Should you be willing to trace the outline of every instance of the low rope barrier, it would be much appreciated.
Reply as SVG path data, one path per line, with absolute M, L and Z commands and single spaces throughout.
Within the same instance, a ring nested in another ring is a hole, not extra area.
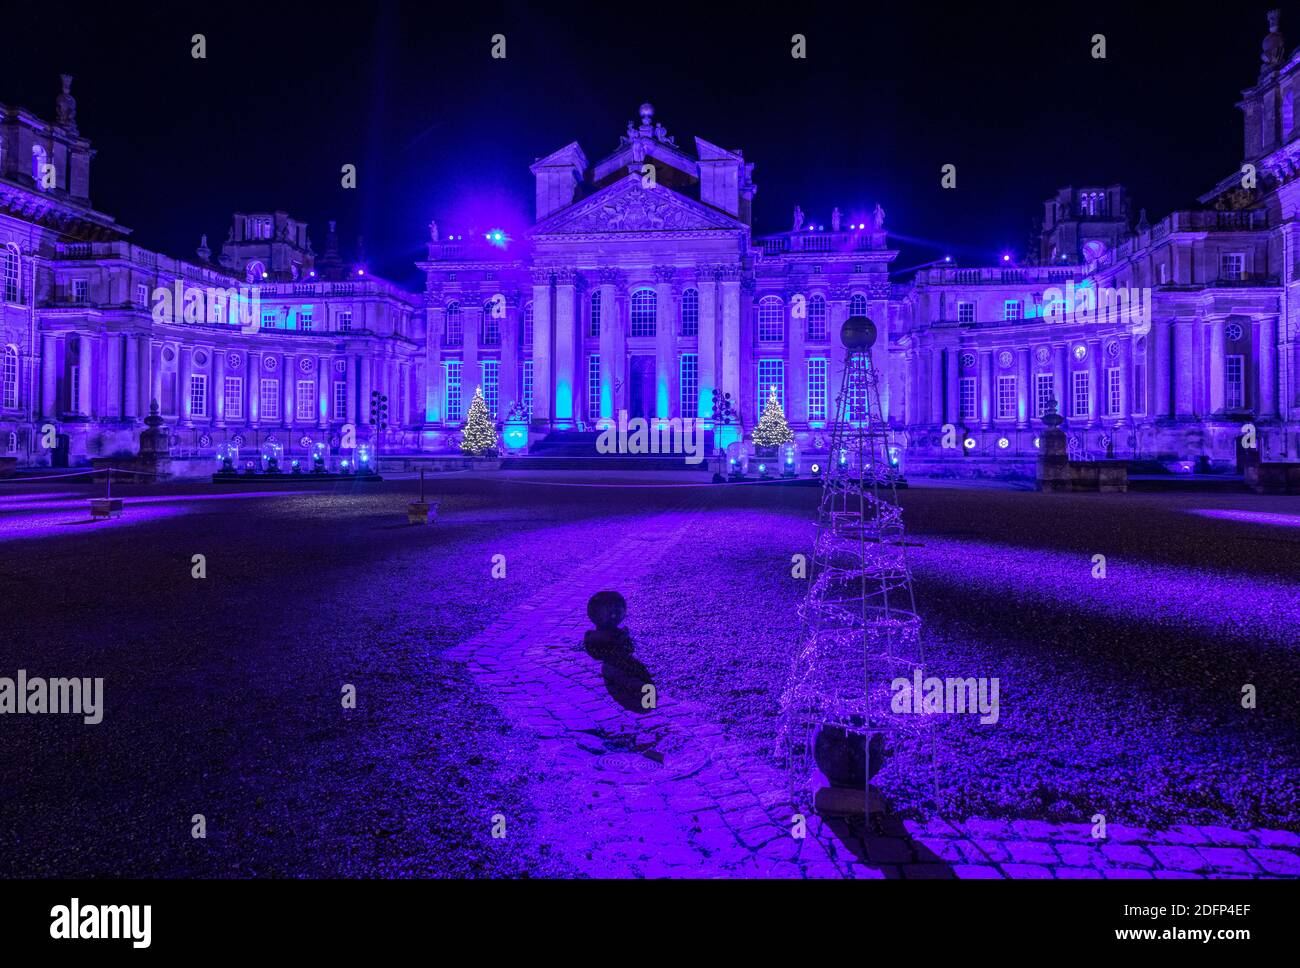
M 62 480 L 73 477 L 81 477 L 109 473 L 150 477 L 157 476 L 152 473 L 116 468 L 99 468 L 86 471 L 71 472 L 66 474 L 40 476 L 36 477 L 14 477 L 0 479 L 0 484 L 16 484 L 54 480 Z

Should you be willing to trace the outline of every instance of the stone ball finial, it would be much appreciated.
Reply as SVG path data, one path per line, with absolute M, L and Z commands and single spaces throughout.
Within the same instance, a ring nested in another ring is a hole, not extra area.
M 875 343 L 877 336 L 877 328 L 873 321 L 863 315 L 847 319 L 841 329 L 840 337 L 844 346 L 851 351 L 861 352 L 871 348 Z
M 587 610 L 588 616 L 598 630 L 607 631 L 615 629 L 621 624 L 626 616 L 627 608 L 626 600 L 620 593 L 612 591 L 601 591 L 592 596 L 588 603 Z
M 647 124 L 652 122 L 654 112 L 654 108 L 651 103 L 647 102 L 640 105 L 639 112 L 642 122 Z

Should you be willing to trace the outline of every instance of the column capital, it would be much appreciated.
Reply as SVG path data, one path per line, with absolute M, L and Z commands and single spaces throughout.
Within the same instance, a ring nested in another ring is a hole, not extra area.
M 574 286 L 579 277 L 578 273 L 571 267 L 561 267 L 554 270 L 553 274 L 557 286 Z
M 663 284 L 672 282 L 676 273 L 676 267 L 671 265 L 658 265 L 653 267 L 652 273 L 657 284 Z
M 549 268 L 535 268 L 530 270 L 530 277 L 534 286 L 549 286 L 555 271 Z
M 608 266 L 602 266 L 596 270 L 600 285 L 620 286 L 626 283 L 624 273 L 616 267 Z

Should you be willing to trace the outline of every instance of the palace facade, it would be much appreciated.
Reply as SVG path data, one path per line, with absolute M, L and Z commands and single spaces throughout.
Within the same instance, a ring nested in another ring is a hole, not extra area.
M 537 438 L 554 430 L 593 430 L 616 416 L 711 419 L 714 391 L 731 395 L 747 434 L 773 387 L 806 453 L 824 448 L 844 367 L 838 329 L 849 316 L 869 315 L 880 329 L 873 362 L 882 372 L 882 409 L 908 462 L 985 472 L 1033 459 L 1044 409 L 1057 401 L 1076 452 L 1223 468 L 1234 465 L 1250 432 L 1269 459 L 1300 456 L 1300 253 L 1295 225 L 1300 199 L 1300 55 L 1289 56 L 1273 15 L 1257 82 L 1243 93 L 1244 164 L 1206 192 L 1200 208 L 1150 222 L 1119 185 L 1067 187 L 1046 201 L 1034 251 L 985 268 L 936 263 L 903 282 L 891 281 L 895 256 L 882 207 L 810 219 L 797 209 L 790 232 L 753 234 L 754 166 L 743 153 L 698 138 L 679 144 L 646 104 L 610 154 L 592 162 L 576 142 L 534 162 L 536 223 L 526 239 L 509 239 L 489 226 L 461 235 L 430 226 L 423 293 L 410 293 L 342 259 L 332 223 L 321 255 L 314 250 L 305 224 L 282 212 L 237 214 L 216 254 L 202 241 L 193 261 L 168 258 L 131 243 L 128 230 L 90 205 L 91 144 L 80 135 L 67 76 L 53 122 L 0 104 L 0 450 L 31 464 L 73 464 L 131 450 L 152 400 L 172 427 L 176 453 L 210 457 L 225 440 L 254 450 L 272 439 L 296 454 L 323 440 L 337 447 L 348 425 L 387 454 L 433 454 L 452 451 L 476 388 L 500 419 L 517 403 L 529 414 Z M 255 326 L 244 307 L 159 318 L 156 293 L 178 287 L 211 293 L 257 287 Z M 374 395 L 385 397 L 386 414 L 372 418 Z M 58 436 L 54 449 L 39 446 L 51 425 Z M 863 408 L 850 394 L 849 417 Z

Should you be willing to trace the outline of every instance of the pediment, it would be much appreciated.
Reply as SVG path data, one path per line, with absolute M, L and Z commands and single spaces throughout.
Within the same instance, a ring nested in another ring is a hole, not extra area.
M 725 230 L 745 228 L 739 221 L 663 186 L 643 187 L 640 176 L 630 175 L 538 224 L 532 235 L 553 235 Z

